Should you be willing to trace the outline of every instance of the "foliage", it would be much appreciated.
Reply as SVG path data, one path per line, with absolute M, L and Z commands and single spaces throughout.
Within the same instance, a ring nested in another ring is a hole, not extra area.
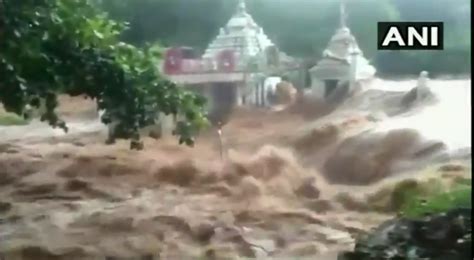
M 373 233 L 358 239 L 355 248 L 354 252 L 345 252 L 337 258 L 340 260 L 370 260 L 393 259 L 401 260 L 430 259 L 438 260 L 451 259 L 455 260 L 472 259 L 472 239 L 471 235 L 472 231 L 471 219 L 472 207 L 467 208 L 455 208 L 439 214 L 432 214 L 419 219 L 408 219 L 402 218 L 386 222 L 377 228 Z
M 157 46 L 147 46 L 142 50 L 117 40 L 127 25 L 108 19 L 106 14 L 99 12 L 86 0 L 54 0 L 46 1 L 24 0 L 3 0 L 0 4 L 0 38 L 4 40 L 0 44 L 0 100 L 7 111 L 22 115 L 27 105 L 38 108 L 43 101 L 46 108 L 40 119 L 67 131 L 66 123 L 58 117 L 54 110 L 58 106 L 57 93 L 64 92 L 73 95 L 85 94 L 89 97 L 97 100 L 99 109 L 106 110 L 101 120 L 107 124 L 114 122 L 114 134 L 113 138 L 132 138 L 132 148 L 140 148 L 138 129 L 154 124 L 160 111 L 166 114 L 181 114 L 186 119 L 177 123 L 176 134 L 180 134 L 180 143 L 192 144 L 194 135 L 206 122 L 202 108 L 204 104 L 204 98 L 182 91 L 174 84 L 161 78 L 156 67 L 156 61 L 161 56 Z
M 426 178 L 428 179 L 416 180 L 409 179 L 396 183 L 391 194 L 391 209 L 395 211 L 400 213 L 407 209 L 407 208 L 416 204 L 417 205 L 418 201 L 427 198 L 440 194 L 449 190 L 447 186 L 442 179 L 434 178 Z
M 427 197 L 425 196 L 414 196 L 402 207 L 401 211 L 404 216 L 411 217 L 418 217 L 423 216 L 427 214 L 438 213 L 442 212 L 458 207 L 469 207 L 472 202 L 471 198 L 472 188 L 470 184 L 461 184 L 456 186 L 450 190 L 445 192 L 440 191 L 436 194 L 433 194 Z
M 28 123 L 28 121 L 21 117 L 11 113 L 1 113 L 0 111 L 0 126 L 5 126 L 20 125 L 24 125 Z
M 397 213 L 408 217 L 415 216 L 421 216 L 425 213 L 434 213 L 447 210 L 453 207 L 461 207 L 470 204 L 471 177 L 470 172 L 466 170 L 462 170 L 451 175 L 442 175 L 441 177 L 439 172 L 425 172 L 426 175 L 419 179 L 414 179 L 410 178 L 394 182 L 390 182 L 380 188 L 374 193 L 367 195 L 366 199 L 369 207 L 371 210 L 388 213 Z
M 472 250 L 471 235 L 472 231 L 471 222 L 472 207 L 471 192 L 471 179 L 466 176 L 457 176 L 450 185 L 442 182 L 438 179 L 430 179 L 423 183 L 412 180 L 402 181 L 395 186 L 392 193 L 393 207 L 400 211 L 398 218 L 385 222 L 370 233 L 357 239 L 354 252 L 345 252 L 337 259 L 346 260 L 413 259 L 436 259 L 440 260 L 447 259 L 471 259 L 470 254 Z
M 443 212 L 458 207 L 466 207 L 471 205 L 471 179 L 467 172 L 463 175 L 457 176 L 451 180 L 447 178 L 443 180 L 441 176 L 433 177 L 421 180 L 416 180 L 408 179 L 397 183 L 391 191 L 383 191 L 375 194 L 368 199 L 371 200 L 378 199 L 386 194 L 390 194 L 389 200 L 390 200 L 389 206 L 391 212 L 396 212 L 405 217 L 420 217 L 427 214 Z M 371 201 L 372 205 L 377 205 L 377 202 Z
M 405 0 L 364 0 L 362 1 L 347 1 L 348 23 L 365 55 L 376 65 L 380 73 L 386 75 L 414 74 L 418 75 L 421 70 L 429 70 L 431 74 L 452 73 L 461 74 L 470 72 L 470 0 L 419 0 L 415 1 Z M 194 1 L 182 0 L 95 0 L 115 18 L 130 22 L 130 28 L 122 36 L 125 41 L 139 45 L 159 39 L 167 46 L 183 45 L 192 46 L 202 50 L 217 35 L 219 28 L 224 25 L 235 10 L 237 1 L 207 0 Z M 278 0 L 254 0 L 246 2 L 248 11 L 279 48 L 290 55 L 314 59 L 319 57 L 339 24 L 339 1 L 319 1 L 297 0 L 288 1 Z M 377 21 L 389 21 L 392 20 L 404 20 L 445 21 L 445 51 L 420 51 L 414 52 L 376 51 L 376 42 L 377 36 L 376 25 Z

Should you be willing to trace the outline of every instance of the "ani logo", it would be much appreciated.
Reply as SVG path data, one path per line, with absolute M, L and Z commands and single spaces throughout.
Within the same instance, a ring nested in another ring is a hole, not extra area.
M 443 50 L 443 22 L 378 22 L 378 50 Z

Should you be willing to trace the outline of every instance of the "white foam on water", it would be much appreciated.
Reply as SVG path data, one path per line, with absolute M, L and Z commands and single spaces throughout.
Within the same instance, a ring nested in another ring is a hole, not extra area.
M 424 107 L 420 110 L 410 114 L 402 115 L 390 118 L 382 122 L 377 128 L 378 131 L 387 131 L 404 128 L 417 130 L 426 138 L 443 141 L 447 145 L 449 149 L 459 149 L 471 147 L 471 80 L 430 80 L 429 87 L 439 100 L 438 103 Z M 394 81 L 376 80 L 371 88 L 388 91 L 401 91 L 406 92 L 416 86 L 416 80 Z

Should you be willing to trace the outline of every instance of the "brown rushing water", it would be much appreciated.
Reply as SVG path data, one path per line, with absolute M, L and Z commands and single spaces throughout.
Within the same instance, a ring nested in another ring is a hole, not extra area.
M 303 257 L 310 259 L 336 259 L 336 251 L 352 249 L 355 236 L 392 217 L 395 213 L 370 206 L 368 198 L 403 178 L 423 178 L 426 167 L 436 169 L 432 162 L 453 163 L 448 147 L 442 141 L 427 136 L 418 129 L 391 128 L 381 132 L 381 126 L 392 119 L 384 117 L 375 120 L 371 110 L 395 109 L 392 100 L 377 103 L 378 109 L 339 109 L 322 118 L 309 117 L 317 108 L 292 109 L 276 112 L 252 109 L 238 109 L 223 130 L 227 158 L 220 159 L 217 136 L 212 131 L 202 135 L 194 148 L 178 146 L 175 139 L 154 140 L 146 139 L 146 150 L 137 152 L 128 150 L 128 142 L 120 142 L 113 146 L 103 146 L 104 128 L 93 118 L 94 106 L 88 101 L 66 99 L 60 113 L 70 118 L 71 134 L 64 135 L 37 122 L 26 127 L 0 127 L 0 253 L 7 259 L 103 259 L 107 256 L 131 259 L 188 259 L 193 258 L 222 259 L 244 257 L 277 259 Z M 458 170 L 447 178 L 470 171 L 461 161 Z

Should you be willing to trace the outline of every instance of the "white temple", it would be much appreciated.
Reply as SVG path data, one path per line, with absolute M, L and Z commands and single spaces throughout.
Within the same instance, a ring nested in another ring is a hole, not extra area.
M 264 83 L 266 77 L 270 74 L 277 74 L 281 71 L 295 71 L 299 69 L 299 64 L 296 60 L 281 52 L 258 25 L 247 11 L 244 0 L 239 0 L 236 10 L 224 27 L 220 28 L 217 36 L 211 41 L 201 57 L 195 57 L 186 53 L 193 53 L 192 49 L 182 47 L 172 48 L 167 51 L 163 69 L 164 73 L 170 80 L 194 89 L 209 97 L 209 105 L 224 100 L 221 95 L 229 95 L 222 103 L 230 103 L 230 96 L 234 96 L 235 104 L 244 104 L 263 105 L 267 103 L 266 96 L 268 89 Z M 224 94 L 224 92 L 235 92 L 230 94 Z
M 166 52 L 163 67 L 164 74 L 172 81 L 202 94 L 208 98 L 209 110 L 218 114 L 222 111 L 231 111 L 234 105 L 248 105 L 265 106 L 269 104 L 268 94 L 274 90 L 275 77 L 284 77 L 291 78 L 297 82 L 304 82 L 305 69 L 302 63 L 280 51 L 264 32 L 247 11 L 244 0 L 239 0 L 236 10 L 214 39 L 209 43 L 202 56 L 196 55 L 192 48 L 184 47 L 171 48 Z M 366 79 L 371 79 L 375 73 L 375 69 L 365 58 L 349 28 L 346 24 L 346 15 L 343 2 L 341 3 L 340 14 L 340 26 L 330 40 L 321 60 L 309 71 L 311 75 L 312 92 L 317 96 L 326 97 L 340 86 L 351 88 L 357 83 Z M 304 84 L 300 83 L 295 86 Z
M 326 97 L 339 86 L 344 82 L 348 82 L 352 85 L 356 82 L 372 78 L 376 71 L 374 67 L 370 65 L 360 49 L 355 38 L 346 24 L 345 4 L 341 1 L 340 10 L 340 27 L 332 37 L 329 42 L 328 47 L 324 50 L 322 59 L 318 62 L 316 66 L 310 69 L 312 80 L 312 85 L 313 93 L 321 97 Z
M 247 13 L 245 2 L 240 0 L 236 13 L 233 15 L 224 27 L 220 28 L 219 33 L 215 39 L 209 44 L 203 56 L 203 59 L 215 59 L 222 50 L 233 49 L 236 53 L 236 60 L 246 60 L 247 57 L 251 57 L 256 55 L 263 51 L 268 47 L 274 45 L 264 32 L 262 28 L 257 25 L 249 13 Z

